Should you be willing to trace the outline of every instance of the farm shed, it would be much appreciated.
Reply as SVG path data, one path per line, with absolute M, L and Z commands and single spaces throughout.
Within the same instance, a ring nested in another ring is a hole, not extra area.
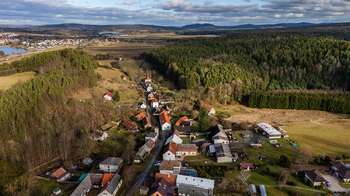
M 256 132 L 258 132 L 266 136 L 270 139 L 274 139 L 281 138 L 282 133 L 278 131 L 270 125 L 266 123 L 261 123 L 257 124 Z

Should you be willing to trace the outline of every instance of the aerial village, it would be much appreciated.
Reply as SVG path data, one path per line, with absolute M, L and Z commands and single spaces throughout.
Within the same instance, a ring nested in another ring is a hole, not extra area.
M 91 130 L 91 139 L 98 142 L 104 142 L 110 138 L 107 132 L 115 128 L 118 133 L 127 132 L 134 134 L 141 132 L 145 132 L 144 142 L 138 149 L 132 161 L 134 165 L 141 165 L 148 164 L 151 170 L 144 169 L 151 177 L 151 183 L 137 184 L 142 175 L 136 177 L 128 190 L 121 190 L 128 188 L 123 186 L 123 177 L 121 171 L 124 163 L 122 157 L 104 157 L 96 166 L 96 170 L 92 166 L 95 160 L 88 157 L 84 158 L 81 162 L 70 168 L 60 167 L 45 173 L 44 178 L 49 178 L 61 183 L 74 183 L 78 185 L 70 195 L 74 196 L 86 196 L 92 189 L 99 196 L 129 195 L 131 189 L 135 195 L 164 196 L 194 196 L 213 195 L 221 191 L 232 193 L 246 193 L 250 195 L 267 195 L 266 188 L 263 181 L 258 184 L 246 183 L 249 177 L 253 178 L 250 172 L 254 171 L 268 175 L 269 169 L 268 164 L 272 166 L 278 163 L 269 163 L 268 158 L 273 151 L 285 150 L 289 148 L 295 148 L 298 144 L 289 138 L 288 134 L 280 127 L 275 127 L 263 122 L 256 125 L 253 130 L 247 130 L 243 132 L 235 132 L 232 128 L 228 129 L 219 124 L 211 128 L 206 132 L 193 131 L 196 121 L 185 116 L 176 118 L 172 117 L 173 108 L 171 107 L 174 102 L 171 98 L 162 98 L 159 91 L 154 90 L 152 79 L 147 76 L 140 84 L 145 92 L 145 101 L 139 102 L 136 116 L 128 120 L 111 121 L 100 126 L 98 130 Z M 333 182 L 315 169 L 307 169 L 296 172 L 294 179 L 298 179 L 308 185 L 303 187 L 331 187 Z M 350 167 L 342 162 L 332 161 L 332 167 L 327 170 L 331 176 L 336 176 L 344 182 L 350 182 Z M 232 170 L 236 171 L 237 178 L 241 181 L 240 185 L 223 186 L 226 181 L 222 176 L 231 174 Z M 202 105 L 208 116 L 216 115 L 216 111 L 212 106 Z M 297 182 L 289 180 L 283 175 L 283 171 L 278 170 L 277 174 L 291 186 L 295 186 Z M 113 95 L 109 92 L 102 96 L 105 101 L 113 101 Z M 53 195 L 59 195 L 63 192 L 59 187 L 53 190 Z M 289 157 L 284 160 L 282 154 L 280 162 L 288 162 Z M 255 152 L 264 152 L 268 154 L 259 154 Z M 74 175 L 80 172 L 82 174 L 78 176 Z M 268 150 L 259 150 L 264 148 Z

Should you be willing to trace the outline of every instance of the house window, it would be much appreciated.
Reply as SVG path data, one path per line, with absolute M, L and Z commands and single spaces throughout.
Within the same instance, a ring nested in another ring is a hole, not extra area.
M 167 154 L 170 155 L 170 153 Z

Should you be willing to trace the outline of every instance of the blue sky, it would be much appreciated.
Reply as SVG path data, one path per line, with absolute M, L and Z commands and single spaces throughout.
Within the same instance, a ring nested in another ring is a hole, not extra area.
M 346 22 L 350 21 L 350 0 L 221 0 L 217 1 L 203 0 L 0 0 L 0 24 L 25 25 L 34 25 L 68 23 L 97 24 L 103 25 L 108 24 L 147 24 L 167 26 L 182 26 L 187 24 L 200 23 L 209 23 L 217 25 L 237 25 L 250 23 L 251 24 L 265 24 L 307 22 L 317 23 L 328 22 L 334 23 L 339 22 Z

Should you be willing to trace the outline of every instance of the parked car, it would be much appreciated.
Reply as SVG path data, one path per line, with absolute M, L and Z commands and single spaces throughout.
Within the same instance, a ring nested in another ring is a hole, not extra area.
M 328 182 L 326 183 L 327 187 L 331 187 L 331 184 Z
M 157 161 L 155 164 L 155 166 L 160 166 L 161 161 Z

